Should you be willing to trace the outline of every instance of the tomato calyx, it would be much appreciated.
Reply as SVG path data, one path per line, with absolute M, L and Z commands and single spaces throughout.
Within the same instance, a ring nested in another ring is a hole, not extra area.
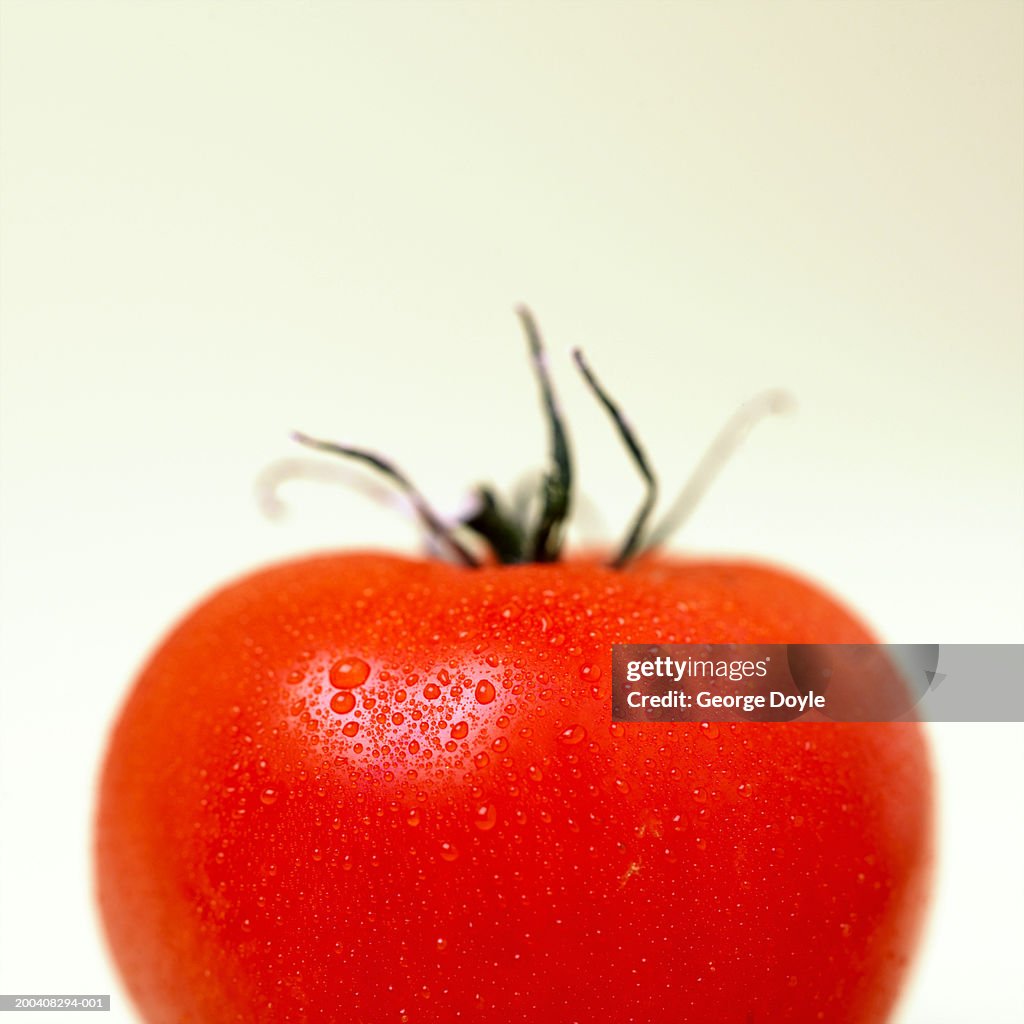
M 445 547 L 457 560 L 474 568 L 480 564 L 477 558 L 459 541 L 411 480 L 389 460 L 369 450 L 314 438 L 299 432 L 292 432 L 292 439 L 315 450 L 363 462 L 383 473 L 410 501 L 417 515 L 429 534 Z
M 571 454 L 562 416 L 555 395 L 540 333 L 532 314 L 526 307 L 519 307 L 517 311 L 529 344 L 531 358 L 541 391 L 542 400 L 550 434 L 550 452 L 551 466 L 541 482 L 541 509 L 539 518 L 532 532 L 527 531 L 526 561 L 551 562 L 558 560 L 562 546 L 565 526 L 571 507 L 573 479 Z
M 534 317 L 528 308 L 520 305 L 516 311 L 525 333 L 549 432 L 549 465 L 542 478 L 531 522 L 529 511 L 515 512 L 487 484 L 475 487 L 476 508 L 453 524 L 447 524 L 412 481 L 392 461 L 369 449 L 318 439 L 297 431 L 292 433 L 292 439 L 314 450 L 364 463 L 387 477 L 409 500 L 418 519 L 438 548 L 461 564 L 473 568 L 486 564 L 554 563 L 560 560 L 573 500 L 574 474 L 569 440 L 547 362 L 546 351 Z M 737 410 L 715 438 L 668 512 L 653 528 L 648 527 L 658 496 L 658 481 L 640 441 L 623 412 L 596 377 L 578 348 L 571 355 L 586 384 L 606 411 L 645 485 L 643 498 L 609 567 L 622 569 L 640 555 L 659 547 L 685 522 L 724 463 L 753 426 L 767 415 L 788 410 L 792 399 L 780 389 L 760 393 Z M 481 558 L 460 538 L 459 532 L 469 532 L 485 542 L 488 556 Z

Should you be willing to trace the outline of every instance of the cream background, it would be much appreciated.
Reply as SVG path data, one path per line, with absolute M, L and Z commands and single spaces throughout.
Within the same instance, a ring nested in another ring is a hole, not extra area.
M 543 459 L 544 433 L 512 306 L 528 300 L 539 317 L 574 431 L 582 484 L 605 517 L 588 535 L 617 534 L 639 495 L 633 472 L 569 363 L 577 344 L 631 414 L 671 493 L 734 406 L 763 387 L 782 384 L 798 398 L 799 413 L 764 424 L 736 457 L 676 543 L 685 549 L 752 553 L 800 568 L 839 592 L 893 642 L 1021 642 L 1024 617 L 1024 335 L 1024 7 L 1018 3 L 234 3 L 4 0 L 0 2 L 2 177 L 0 391 L 0 992 L 115 992 L 114 1022 L 131 1020 L 100 945 L 88 895 L 87 840 L 95 770 L 106 729 L 139 661 L 164 629 L 207 588 L 258 563 L 319 547 L 373 545 L 415 551 L 416 531 L 352 491 L 300 483 L 286 489 L 291 517 L 268 523 L 252 501 L 252 483 L 264 465 L 294 453 L 286 435 L 293 427 L 373 446 L 396 457 L 447 512 L 476 478 L 506 484 Z M 943 780 L 943 861 L 933 926 L 901 1024 L 1021 1020 L 1022 726 L 946 726 L 932 731 Z

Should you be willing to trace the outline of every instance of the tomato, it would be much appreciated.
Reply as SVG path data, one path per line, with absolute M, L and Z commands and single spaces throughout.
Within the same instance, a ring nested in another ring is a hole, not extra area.
M 136 1005 L 149 1024 L 238 1022 L 372 1024 L 486 1024 L 879 1023 L 887 1018 L 905 977 L 926 902 L 931 846 L 931 780 L 921 729 L 910 723 L 612 723 L 612 643 L 863 643 L 871 639 L 864 626 L 820 590 L 788 573 L 750 563 L 685 560 L 654 552 L 610 566 L 595 557 L 472 567 L 372 553 L 326 554 L 268 568 L 229 585 L 183 618 L 142 671 L 114 730 L 102 775 L 97 824 L 98 896 L 109 941 Z
M 899 988 L 923 903 L 930 811 L 925 751 L 917 726 L 905 724 L 612 724 L 610 717 L 610 645 L 619 642 L 866 642 L 867 632 L 831 601 L 788 575 L 755 566 L 656 560 L 619 572 L 588 562 L 476 570 L 378 555 L 336 555 L 294 562 L 249 577 L 221 592 L 182 622 L 146 668 L 116 730 L 104 775 L 99 827 L 100 897 L 112 944 L 136 1001 L 149 1021 L 557 1022 L 590 1021 L 882 1021 Z

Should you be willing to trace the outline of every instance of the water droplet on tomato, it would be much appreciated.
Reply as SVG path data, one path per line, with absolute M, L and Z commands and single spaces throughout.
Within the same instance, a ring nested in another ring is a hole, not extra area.
M 422 818 L 420 810 L 414 807 L 407 812 L 406 823 L 411 827 L 417 827 L 421 822 Z
M 367 662 L 359 658 L 350 657 L 340 659 L 331 666 L 329 673 L 329 680 L 332 686 L 338 689 L 353 689 L 363 684 L 370 675 L 370 667 Z
M 705 738 L 712 740 L 717 738 L 719 734 L 719 728 L 714 722 L 700 722 L 700 729 Z
M 631 788 L 629 784 L 625 779 L 617 778 L 614 783 L 616 789 L 623 794 L 628 794 Z
M 695 844 L 699 850 L 703 851 L 707 849 L 707 844 L 706 840 L 702 837 L 697 837 L 695 840 Z
M 342 734 L 348 737 L 353 737 L 359 733 L 359 723 L 352 721 L 345 723 L 342 729 Z
M 535 782 L 540 782 L 543 778 L 543 773 L 539 767 L 535 765 L 530 765 L 527 770 L 528 777 Z
M 706 789 L 697 787 L 692 792 L 692 797 L 695 802 L 703 804 L 707 802 L 708 796 Z
M 610 736 L 617 738 L 623 736 L 625 731 L 623 726 L 621 723 L 613 722 L 609 728 Z
M 482 831 L 489 831 L 494 827 L 497 821 L 497 808 L 492 804 L 482 804 L 475 810 L 474 823 L 477 828 Z
M 432 682 L 425 685 L 423 691 L 423 696 L 429 700 L 434 700 L 440 697 L 441 693 L 440 687 L 435 683 Z
M 468 723 L 465 721 L 461 721 L 452 726 L 451 731 L 451 737 L 455 740 L 460 740 L 465 738 L 468 734 Z
M 459 852 L 455 845 L 447 841 L 440 843 L 440 856 L 442 860 L 449 862 L 455 861 L 459 857 Z
M 579 673 L 584 680 L 592 682 L 596 682 L 601 676 L 601 670 L 599 666 L 594 664 L 585 664 L 580 666 Z
M 329 705 L 333 711 L 339 714 L 346 714 L 352 711 L 355 706 L 355 698 L 350 690 L 343 690 L 333 695 Z
M 574 746 L 580 743 L 586 738 L 587 734 L 585 728 L 579 724 L 575 724 L 566 729 L 558 736 L 558 740 L 565 745 Z
M 479 769 L 486 767 L 490 760 L 489 755 L 485 752 L 480 752 L 474 756 L 473 760 L 475 766 Z
M 278 792 L 275 788 L 268 787 L 263 790 L 260 798 L 262 803 L 269 806 L 275 803 L 278 798 Z
M 752 786 L 748 783 L 742 783 L 737 786 L 737 791 L 740 796 L 749 798 L 752 794 Z
M 507 750 L 509 745 L 508 740 L 504 737 L 498 737 L 492 742 L 491 747 L 495 752 L 502 753 Z
M 438 937 L 435 941 L 435 946 L 438 951 L 443 951 L 447 949 L 448 943 L 447 939 L 443 937 Z
M 485 705 L 489 704 L 495 700 L 496 692 L 494 685 L 488 680 L 484 679 L 479 681 L 475 690 L 475 697 L 478 703 Z

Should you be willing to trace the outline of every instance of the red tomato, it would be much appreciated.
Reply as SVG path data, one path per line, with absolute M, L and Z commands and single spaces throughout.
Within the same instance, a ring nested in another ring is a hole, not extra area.
M 617 642 L 866 642 L 865 628 L 821 592 L 783 572 L 751 565 L 644 558 L 617 571 L 589 561 L 470 569 L 373 553 L 294 561 L 240 580 L 189 614 L 145 668 L 114 732 L 102 780 L 98 825 L 99 896 L 109 939 L 133 997 L 148 1022 L 352 1022 L 356 1024 L 478 1024 L 880 1022 L 887 1018 L 907 969 L 926 895 L 931 829 L 930 776 L 921 731 L 913 724 L 613 724 L 610 715 L 610 648 Z
M 532 320 L 523 313 L 552 435 L 551 464 L 532 526 L 507 513 L 487 490 L 465 527 L 488 540 L 500 564 L 461 566 L 374 554 L 340 554 L 287 563 L 240 580 L 192 612 L 164 642 L 140 677 L 113 734 L 101 781 L 97 836 L 99 899 L 109 939 L 130 991 L 149 1024 L 454 1024 L 804 1024 L 875 1024 L 887 1018 L 906 972 L 925 902 L 931 842 L 931 783 L 922 733 L 914 723 L 612 723 L 611 646 L 616 643 L 865 643 L 871 638 L 854 618 L 813 587 L 777 570 L 752 565 L 678 560 L 650 553 L 667 528 L 645 531 L 657 488 L 646 458 L 620 412 L 578 356 L 579 367 L 611 415 L 648 485 L 647 495 L 617 558 L 558 561 L 572 483 L 569 450 Z M 459 559 L 476 562 L 395 469 L 368 452 L 309 442 L 374 465 L 408 492 L 427 527 Z

